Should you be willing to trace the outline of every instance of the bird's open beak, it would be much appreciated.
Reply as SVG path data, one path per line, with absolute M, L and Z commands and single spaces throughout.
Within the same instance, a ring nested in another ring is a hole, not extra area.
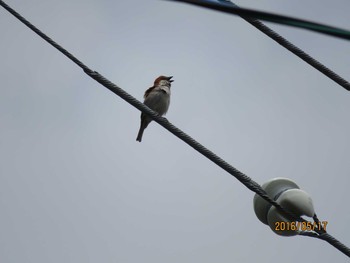
M 173 78 L 173 76 L 169 76 L 171 77 L 168 77 L 168 81 L 171 82 L 175 81 L 171 79 Z

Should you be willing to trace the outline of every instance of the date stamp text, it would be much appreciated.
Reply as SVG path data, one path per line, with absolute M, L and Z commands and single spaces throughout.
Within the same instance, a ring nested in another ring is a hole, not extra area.
M 325 232 L 328 224 L 328 221 L 312 222 L 290 222 L 279 221 L 275 222 L 275 231 L 311 231 L 323 229 Z

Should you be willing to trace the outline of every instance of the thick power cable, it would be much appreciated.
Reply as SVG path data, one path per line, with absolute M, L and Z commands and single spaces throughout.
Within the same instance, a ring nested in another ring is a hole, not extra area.
M 90 69 L 65 49 L 59 45 L 23 17 L 1 0 L 0 1 L 0 5 L 4 7 L 8 11 L 35 32 L 79 66 L 83 69 L 86 74 L 132 105 L 141 111 L 152 117 L 152 119 L 158 123 L 190 146 L 213 162 L 233 176 L 246 186 L 246 187 L 260 196 L 272 205 L 288 218 L 292 220 L 304 221 L 303 219 L 286 210 L 274 200 L 270 198 L 260 185 L 244 174 L 229 164 L 221 158 L 175 126 L 169 122 L 166 118 L 160 116 L 135 98 L 97 72 Z M 316 231 L 315 235 L 319 235 L 325 232 L 321 229 Z M 348 247 L 347 250 L 342 252 L 350 257 L 350 250 Z M 332 237 L 336 241 L 341 244 L 341 243 Z
M 347 90 L 350 91 L 350 83 L 346 80 L 324 65 L 306 53 L 301 49 L 293 44 L 271 29 L 264 24 L 259 20 L 247 15 L 243 15 L 240 13 L 246 13 L 247 9 L 243 9 L 229 0 L 216 0 L 219 2 L 226 3 L 224 4 L 219 4 L 214 1 L 192 0 L 175 0 L 175 1 L 188 3 L 208 8 L 213 10 L 217 10 L 224 11 L 217 7 L 225 8 L 229 5 L 238 10 L 235 10 L 235 13 L 262 32 L 274 40 L 282 46 L 287 49 L 294 54 L 319 71 L 334 81 Z M 239 11 L 242 9 L 242 12 Z
M 284 47 L 300 58 L 313 67 L 334 81 L 347 90 L 350 91 L 350 83 L 346 80 L 324 65 L 306 53 L 301 49 L 293 44 L 283 37 L 274 31 L 258 20 L 256 19 L 244 16 L 240 16 L 245 20 L 252 25 Z M 239 8 L 240 7 L 230 1 L 229 2 L 235 7 Z
M 302 231 L 304 232 L 300 232 L 299 235 L 312 237 L 317 238 L 323 240 L 327 242 L 331 245 L 336 248 L 340 251 L 344 253 L 346 255 L 350 257 L 349 252 L 349 248 L 329 234 L 325 232 L 323 233 L 317 234 L 313 232 Z

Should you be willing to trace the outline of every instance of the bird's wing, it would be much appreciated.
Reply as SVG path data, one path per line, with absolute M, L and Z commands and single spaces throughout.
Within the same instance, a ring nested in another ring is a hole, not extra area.
M 153 86 L 149 88 L 145 91 L 144 98 L 145 99 L 146 99 L 150 93 L 154 88 L 154 86 Z

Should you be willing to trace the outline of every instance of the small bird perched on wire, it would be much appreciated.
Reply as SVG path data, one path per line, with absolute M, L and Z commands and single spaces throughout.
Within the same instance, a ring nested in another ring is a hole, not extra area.
M 146 90 L 144 96 L 144 104 L 148 106 L 151 109 L 159 114 L 159 116 L 165 115 L 169 107 L 170 102 L 170 98 L 171 90 L 170 92 L 171 83 L 173 82 L 172 78 L 173 76 L 168 77 L 164 76 L 160 76 L 154 80 L 154 85 Z M 144 131 L 148 125 L 152 120 L 152 118 L 142 112 L 141 115 L 141 123 L 139 131 L 136 140 L 137 141 L 141 142 Z

